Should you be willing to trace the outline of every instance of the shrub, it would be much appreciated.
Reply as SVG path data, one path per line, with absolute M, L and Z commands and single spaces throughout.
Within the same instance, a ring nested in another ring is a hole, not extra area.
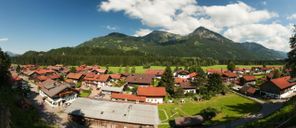
M 218 110 L 214 108 L 210 108 L 212 107 L 204 109 L 200 112 L 200 116 L 201 114 L 205 120 L 210 120 L 215 117 L 218 113 Z

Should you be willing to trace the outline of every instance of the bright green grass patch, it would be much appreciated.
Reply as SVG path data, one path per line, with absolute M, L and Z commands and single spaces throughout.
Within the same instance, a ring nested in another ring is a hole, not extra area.
M 90 95 L 91 91 L 92 90 L 81 90 L 79 96 L 82 97 L 88 97 Z
M 211 121 L 206 123 L 207 125 L 211 125 L 221 123 L 225 123 L 232 120 L 236 119 L 241 118 L 246 115 L 249 114 L 258 112 L 261 108 L 261 105 L 257 103 L 256 102 L 242 97 L 231 93 L 224 96 L 218 96 L 211 99 L 212 100 L 198 102 L 192 101 L 187 101 L 183 104 L 179 103 L 169 104 L 162 104 L 158 106 L 159 110 L 159 115 L 161 121 L 162 119 L 162 123 L 166 123 L 169 121 L 165 120 L 165 116 L 163 112 L 160 111 L 165 110 L 169 117 L 169 120 L 173 120 L 177 117 L 194 115 L 199 114 L 200 111 L 206 108 L 211 107 L 215 108 L 221 112 Z
M 227 65 L 214 65 L 212 66 L 202 66 L 202 69 L 206 70 L 207 69 L 227 69 Z M 136 73 L 139 74 L 143 74 L 147 69 L 144 69 L 143 66 L 135 66 L 136 70 Z M 245 68 L 249 68 L 257 66 L 261 67 L 263 65 L 236 65 L 236 67 Z M 118 73 L 119 71 L 119 67 L 115 67 L 111 66 L 109 67 L 109 71 L 110 71 L 114 73 Z M 149 69 L 165 69 L 165 66 L 151 66 Z M 125 67 L 121 67 L 121 72 L 124 73 L 125 69 Z M 282 66 L 280 65 L 266 65 L 269 66 Z M 175 68 L 175 66 L 171 66 L 171 69 L 174 70 Z M 130 65 L 129 70 L 131 70 L 132 66 L 131 67 Z M 179 66 L 180 68 L 184 68 L 185 67 Z M 104 66 L 103 68 L 105 68 Z

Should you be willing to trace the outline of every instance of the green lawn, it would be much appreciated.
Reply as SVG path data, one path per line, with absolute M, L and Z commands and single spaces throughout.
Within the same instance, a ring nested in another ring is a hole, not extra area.
M 90 95 L 91 91 L 89 90 L 81 90 L 79 96 L 82 97 L 88 97 Z
M 179 103 L 178 105 L 177 103 L 171 104 L 162 104 L 158 106 L 159 110 L 159 116 L 161 121 L 162 119 L 163 126 L 160 127 L 167 127 L 168 125 L 166 124 L 168 121 L 166 116 L 163 111 L 165 111 L 169 117 L 169 120 L 172 120 L 177 117 L 183 116 L 187 116 L 199 114 L 200 111 L 206 108 L 211 107 L 215 108 L 221 112 L 211 121 L 209 122 L 204 123 L 207 125 L 211 125 L 221 123 L 225 123 L 231 120 L 237 119 L 242 117 L 245 115 L 258 112 L 261 108 L 260 104 L 256 103 L 256 102 L 231 93 L 224 96 L 218 96 L 211 99 L 212 100 L 197 102 L 189 100 L 188 100 L 183 104 Z
M 227 69 L 227 65 L 214 65 L 212 66 L 202 66 L 202 67 L 204 70 L 209 69 Z M 143 68 L 143 66 L 135 66 L 136 70 L 136 73 L 140 74 L 144 73 L 146 69 Z M 256 66 L 263 66 L 261 65 L 236 65 L 236 67 L 245 68 L 250 68 Z M 118 73 L 119 69 L 119 67 L 110 66 L 109 69 L 109 71 L 112 71 L 114 73 Z M 165 69 L 165 66 L 151 66 L 150 69 Z M 125 67 L 122 67 L 122 74 L 124 71 Z M 281 66 L 279 65 L 266 65 L 269 66 Z M 176 67 L 175 66 L 171 66 L 172 70 Z M 131 65 L 129 68 L 131 69 Z M 104 66 L 103 68 L 105 68 Z

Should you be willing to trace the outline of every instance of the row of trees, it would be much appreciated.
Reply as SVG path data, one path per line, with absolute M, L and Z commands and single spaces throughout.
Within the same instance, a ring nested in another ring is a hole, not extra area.
M 206 99 L 208 99 L 213 96 L 219 93 L 225 93 L 225 90 L 224 85 L 223 85 L 221 76 L 218 74 L 214 74 L 206 75 L 205 73 L 200 66 L 192 66 L 188 68 L 190 72 L 197 72 L 198 74 L 192 82 L 191 84 L 196 87 L 197 91 L 198 90 L 200 95 L 201 95 Z M 164 87 L 165 87 L 168 94 L 173 97 L 180 97 L 184 96 L 184 93 L 181 87 L 175 87 L 174 79 L 172 70 L 171 69 L 168 65 L 165 69 L 165 71 L 161 79 L 158 84 L 159 86 Z
M 205 66 L 218 64 L 218 60 L 216 60 L 209 58 L 203 58 L 203 59 L 196 57 L 184 58 L 186 57 L 165 57 L 161 56 L 131 55 L 104 55 L 100 56 L 92 55 L 88 56 L 86 55 L 56 55 L 44 54 L 40 54 L 34 53 L 36 54 L 28 54 L 21 56 L 14 57 L 12 58 L 12 62 L 18 64 L 28 64 L 49 65 L 61 64 L 68 65 L 80 65 L 84 64 L 91 65 L 95 64 L 104 65 L 120 66 L 135 65 L 145 65 L 143 66 L 148 67 L 151 65 L 176 65 L 183 66 L 198 65 Z

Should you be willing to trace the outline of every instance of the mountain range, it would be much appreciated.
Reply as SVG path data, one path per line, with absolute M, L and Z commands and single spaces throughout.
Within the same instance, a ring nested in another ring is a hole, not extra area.
M 139 55 L 170 56 L 181 57 L 190 57 L 211 58 L 221 60 L 274 60 L 283 59 L 287 57 L 286 53 L 270 49 L 267 48 L 259 44 L 252 42 L 238 43 L 206 28 L 202 27 L 199 27 L 191 33 L 183 36 L 176 34 L 163 31 L 154 31 L 144 36 L 139 37 L 131 36 L 120 33 L 114 32 L 102 37 L 97 37 L 73 47 L 53 49 L 47 52 L 34 52 L 30 51 L 25 53 L 24 55 L 41 54 L 72 55 L 81 55 L 82 53 L 85 55 L 98 55 L 96 56 L 105 55 L 130 55 L 134 54 Z

